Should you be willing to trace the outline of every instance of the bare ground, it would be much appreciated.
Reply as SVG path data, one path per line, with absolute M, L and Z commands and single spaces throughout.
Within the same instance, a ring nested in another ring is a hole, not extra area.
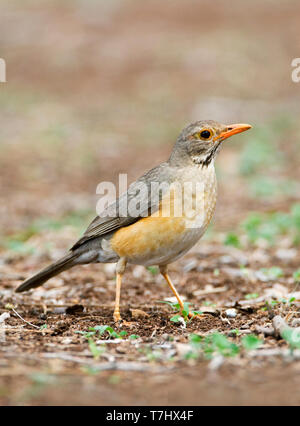
M 247 12 L 238 0 L 230 10 L 225 2 L 165 2 L 150 1 L 142 7 L 139 1 L 101 3 L 57 2 L 48 0 L 47 8 L 29 0 L 22 7 L 13 1 L 7 3 L 0 18 L 4 32 L 2 56 L 8 61 L 9 84 L 1 87 L 1 124 L 0 189 L 1 199 L 0 300 L 0 405 L 216 405 L 299 405 L 299 352 L 291 350 L 289 343 L 275 333 L 264 333 L 262 329 L 271 328 L 274 316 L 279 315 L 295 327 L 299 318 L 299 279 L 293 275 L 299 268 L 300 250 L 292 230 L 283 232 L 271 244 L 263 238 L 251 244 L 241 224 L 252 211 L 269 215 L 275 212 L 287 213 L 299 201 L 299 186 L 290 191 L 299 180 L 299 89 L 289 78 L 291 58 L 296 55 L 299 38 L 297 1 L 272 2 L 272 14 L 269 2 L 252 2 Z M 129 172 L 129 182 L 167 157 L 175 137 L 186 122 L 205 117 L 228 121 L 250 121 L 254 126 L 253 136 L 225 146 L 218 160 L 219 198 L 212 231 L 189 254 L 171 266 L 171 275 L 179 292 L 193 309 L 201 310 L 204 315 L 185 324 L 171 321 L 175 313 L 163 301 L 170 300 L 170 291 L 155 270 L 129 266 L 122 287 L 122 324 L 116 326 L 112 320 L 115 283 L 112 265 L 95 265 L 73 269 L 49 281 L 44 287 L 27 294 L 15 294 L 14 289 L 26 278 L 64 253 L 79 236 L 94 214 L 95 188 L 103 180 L 116 182 L 118 173 Z M 240 349 L 236 356 L 222 356 L 216 349 L 211 359 L 190 344 L 192 334 L 206 338 L 219 332 Z M 256 175 L 265 175 L 276 183 L 287 182 L 281 191 L 261 196 L 254 195 L 251 186 Z M 112 326 L 116 333 L 127 332 L 120 339 L 113 339 L 107 333 L 87 337 L 90 327 Z M 243 149 L 254 140 L 269 147 L 258 166 L 256 162 L 261 152 L 257 146 L 251 153 Z M 248 351 L 242 344 L 243 337 L 253 335 L 261 339 L 261 346 Z M 233 231 L 241 239 L 238 247 L 224 244 L 227 233 Z M 240 171 L 244 152 L 254 168 L 247 176 Z M 261 271 L 275 266 L 282 271 L 271 278 Z M 227 309 L 234 309 L 236 317 L 228 317 Z

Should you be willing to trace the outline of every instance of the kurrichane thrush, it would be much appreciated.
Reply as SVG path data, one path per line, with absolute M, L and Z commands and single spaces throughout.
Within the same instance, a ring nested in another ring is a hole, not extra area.
M 143 265 L 157 265 L 183 310 L 183 303 L 169 277 L 167 270 L 168 265 L 186 253 L 203 235 L 212 217 L 215 207 L 217 195 L 217 185 L 214 165 L 214 161 L 223 141 L 231 136 L 252 128 L 247 124 L 224 125 L 211 120 L 196 122 L 184 128 L 177 140 L 169 159 L 146 173 L 129 187 L 128 191 L 108 206 L 91 223 L 82 237 L 73 246 L 65 256 L 24 282 L 16 291 L 21 292 L 38 287 L 54 276 L 74 266 L 82 264 L 116 262 L 116 296 L 114 314 L 114 321 L 121 320 L 119 304 L 122 278 L 127 263 Z M 138 214 L 131 214 L 129 206 L 139 205 Z

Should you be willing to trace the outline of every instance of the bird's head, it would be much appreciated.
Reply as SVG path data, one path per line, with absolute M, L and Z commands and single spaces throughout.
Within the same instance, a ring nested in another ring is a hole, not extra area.
M 217 154 L 223 141 L 229 137 L 247 130 L 251 128 L 251 125 L 247 124 L 236 124 L 226 125 L 210 120 L 206 121 L 199 121 L 191 124 L 185 128 L 183 130 L 179 136 L 173 150 L 170 160 L 177 161 L 181 158 L 181 162 L 184 157 L 199 165 L 208 166 Z

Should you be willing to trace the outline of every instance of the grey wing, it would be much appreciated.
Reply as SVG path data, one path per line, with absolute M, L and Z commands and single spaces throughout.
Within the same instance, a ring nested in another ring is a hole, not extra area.
M 148 216 L 149 212 L 154 213 L 159 208 L 159 204 L 162 197 L 168 189 L 168 185 L 162 185 L 161 176 L 164 175 L 164 183 L 169 183 L 170 171 L 170 167 L 166 162 L 152 169 L 128 187 L 128 191 L 120 196 L 115 202 L 111 204 L 92 221 L 83 235 L 73 246 L 70 250 L 75 250 L 86 242 L 105 235 L 111 232 L 134 223 L 144 217 Z M 159 185 L 159 191 L 151 190 L 151 185 L 154 181 L 154 189 L 156 188 L 155 183 Z

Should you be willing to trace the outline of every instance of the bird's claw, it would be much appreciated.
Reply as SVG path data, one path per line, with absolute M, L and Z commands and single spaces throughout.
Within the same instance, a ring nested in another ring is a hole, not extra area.
M 194 319 L 198 319 L 198 320 L 203 318 L 206 316 L 203 314 L 195 314 L 191 312 L 188 315 L 188 316 L 190 320 Z

